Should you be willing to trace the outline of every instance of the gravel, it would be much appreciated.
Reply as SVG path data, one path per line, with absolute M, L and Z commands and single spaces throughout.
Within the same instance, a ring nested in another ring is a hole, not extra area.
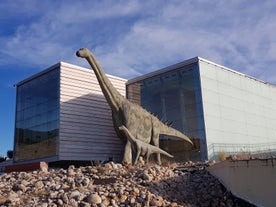
M 5 173 L 0 176 L 0 206 L 22 206 L 26 207 L 30 206 L 45 207 L 67 206 L 78 207 L 105 207 L 110 206 L 114 207 L 123 206 L 137 207 L 144 206 L 167 206 L 176 207 L 180 206 L 189 207 L 208 207 L 223 206 L 228 207 L 255 206 L 235 197 L 223 187 L 218 180 L 208 173 L 209 172 L 204 169 L 212 163 L 203 162 L 168 163 L 162 166 L 154 164 L 123 165 L 119 163 L 110 162 L 103 165 L 95 166 L 76 167 L 72 165 L 65 169 L 46 169 L 28 172 L 19 172 Z

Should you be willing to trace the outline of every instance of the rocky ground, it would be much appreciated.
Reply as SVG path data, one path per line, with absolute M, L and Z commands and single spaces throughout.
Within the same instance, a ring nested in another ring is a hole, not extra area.
M 29 172 L 19 172 L 7 173 L 0 175 L 0 207 L 5 206 L 22 206 L 26 207 L 31 206 L 43 207 L 70 206 L 74 207 L 79 206 L 83 207 L 98 206 L 129 206 L 133 207 L 146 206 L 169 206 L 173 207 L 180 206 L 188 207 L 201 206 L 222 206 L 230 207 L 253 206 L 233 196 L 212 176 L 205 169 L 210 163 L 196 163 L 190 162 L 174 164 L 168 164 L 162 166 L 151 164 L 134 166 L 130 165 L 126 166 L 112 162 L 99 166 L 88 166 L 76 168 L 70 165 L 68 169 L 45 169 Z

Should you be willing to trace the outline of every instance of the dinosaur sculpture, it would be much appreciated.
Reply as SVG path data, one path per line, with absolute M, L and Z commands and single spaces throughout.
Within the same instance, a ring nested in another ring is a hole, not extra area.
M 136 148 L 136 156 L 134 164 L 136 164 L 140 155 L 142 156 L 146 155 L 146 161 L 147 163 L 151 154 L 156 153 L 162 154 L 172 158 L 173 156 L 158 147 L 155 146 L 144 142 L 139 140 L 134 137 L 133 136 L 126 127 L 122 125 L 122 126 L 119 127 L 119 131 L 120 130 L 124 133 L 128 140 L 132 144 L 133 148 Z
M 127 163 L 132 163 L 132 154 L 131 145 L 130 141 L 126 139 L 125 134 L 120 131 L 119 127 L 123 125 L 127 128 L 132 136 L 141 141 L 147 143 L 152 143 L 154 146 L 159 147 L 159 136 L 160 134 L 177 137 L 182 139 L 188 142 L 193 145 L 192 141 L 188 137 L 182 133 L 168 126 L 162 122 L 156 117 L 144 109 L 140 106 L 131 102 L 121 95 L 115 88 L 109 80 L 105 74 L 102 68 L 94 56 L 87 48 L 82 48 L 75 53 L 79 57 L 85 58 L 93 69 L 103 93 L 107 101 L 111 108 L 114 128 L 117 134 L 122 140 L 126 142 L 123 161 Z M 161 154 L 157 154 L 157 160 L 161 165 L 160 155 Z

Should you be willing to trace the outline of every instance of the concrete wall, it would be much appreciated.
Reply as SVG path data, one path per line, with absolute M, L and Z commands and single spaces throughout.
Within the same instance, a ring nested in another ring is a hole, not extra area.
M 275 195 L 276 191 L 276 159 L 252 160 L 246 160 L 232 161 L 228 160 L 221 162 L 209 167 L 208 170 L 211 174 L 219 179 L 222 184 L 236 196 L 248 201 L 249 202 L 258 206 L 269 207 L 276 207 L 276 199 Z

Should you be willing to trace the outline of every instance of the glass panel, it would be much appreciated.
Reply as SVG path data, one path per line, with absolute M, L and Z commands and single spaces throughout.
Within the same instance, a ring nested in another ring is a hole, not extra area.
M 195 148 L 191 149 L 190 145 L 186 142 L 178 138 L 165 136 L 160 136 L 160 147 L 173 154 L 176 160 L 202 160 L 206 159 L 205 133 L 201 133 L 204 129 L 203 115 L 199 76 L 198 68 L 198 64 L 196 63 L 165 73 L 131 84 L 127 85 L 127 95 L 130 100 L 141 105 L 146 109 L 155 115 L 165 123 L 171 123 L 172 127 L 182 132 L 192 139 L 195 144 Z
M 15 136 L 15 153 L 14 157 L 15 161 L 35 159 L 52 156 L 56 155 L 56 142 L 58 137 L 59 127 L 58 121 L 59 113 L 59 69 L 54 69 L 17 87 L 17 98 Z

